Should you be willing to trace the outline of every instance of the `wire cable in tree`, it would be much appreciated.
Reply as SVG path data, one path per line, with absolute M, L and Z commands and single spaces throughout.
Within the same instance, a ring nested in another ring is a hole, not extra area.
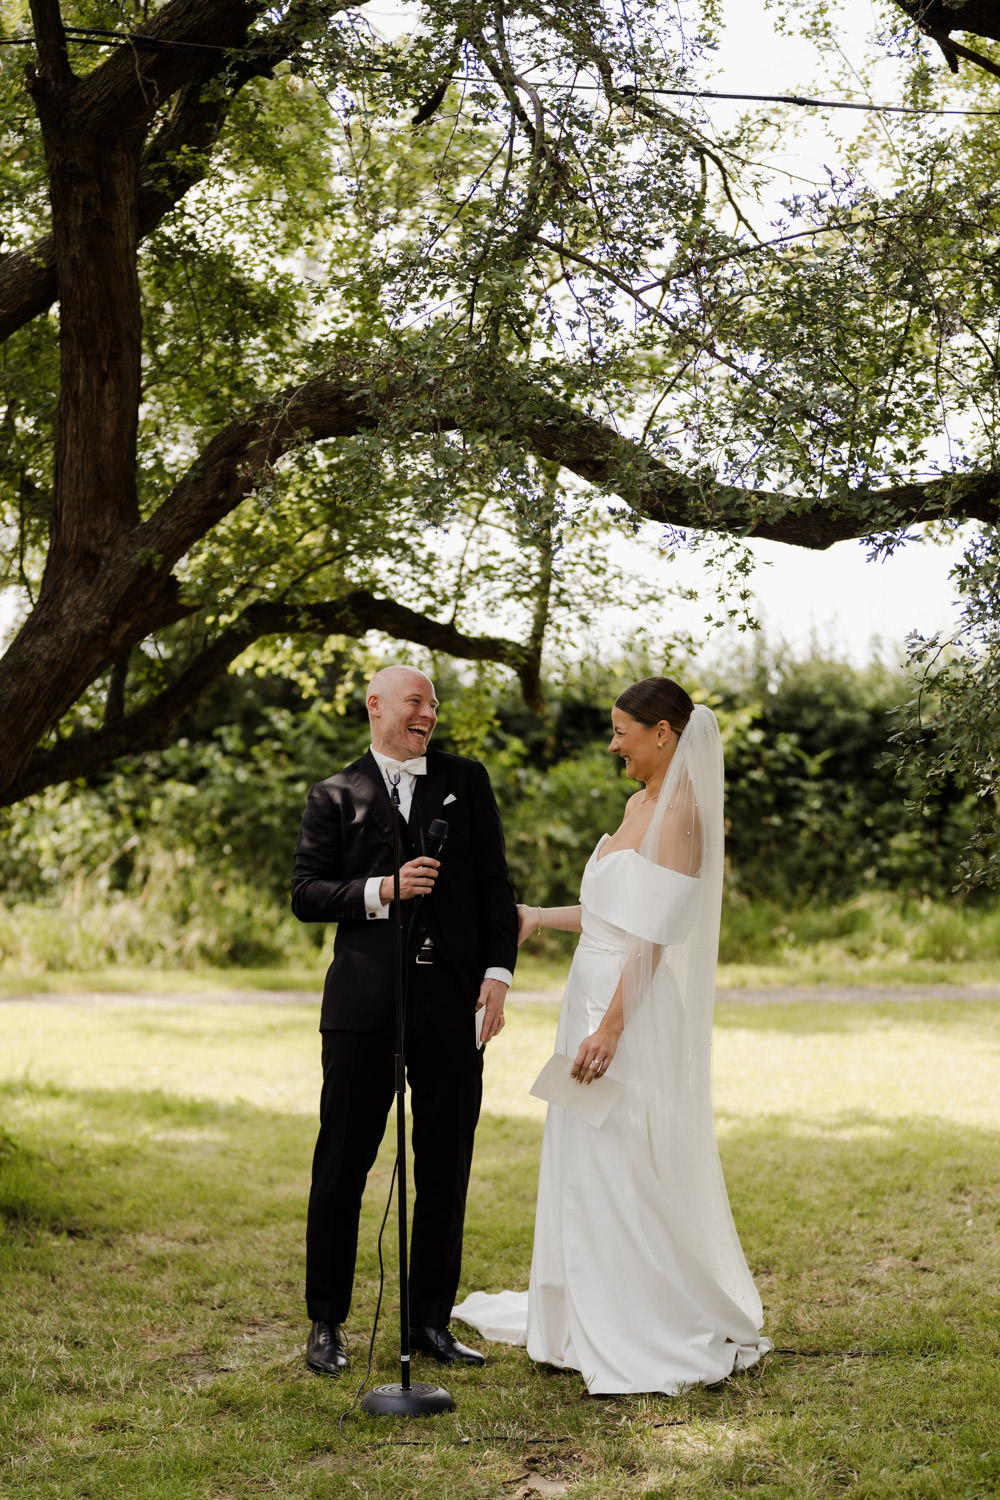
M 665 87 L 629 84 L 622 88 L 623 104 L 631 96 L 674 97 L 727 102 L 790 104 L 800 108 L 821 109 L 842 109 L 873 113 L 891 113 L 921 116 L 997 117 L 1000 110 L 994 109 L 937 107 L 821 99 L 795 94 L 765 94 Z M 229 48 L 212 44 L 163 40 L 140 33 L 124 33 L 96 28 L 64 27 L 68 39 L 80 45 L 125 45 L 142 50 L 177 50 L 249 57 L 256 55 L 253 48 Z M 602 85 L 539 80 L 533 87 L 560 90 L 572 93 L 603 92 Z M 466 74 L 453 74 L 447 81 L 492 86 L 492 80 Z M 371 64 L 352 71 L 359 73 L 400 73 L 400 69 L 387 64 Z M 35 46 L 34 37 L 0 37 L 0 46 Z

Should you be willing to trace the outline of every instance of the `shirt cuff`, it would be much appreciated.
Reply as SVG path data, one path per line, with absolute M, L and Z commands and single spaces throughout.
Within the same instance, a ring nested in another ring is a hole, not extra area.
M 364 900 L 367 919 L 388 919 L 389 909 L 388 905 L 383 905 L 380 896 L 380 888 L 383 877 L 374 875 L 366 880 L 364 891 Z
M 485 970 L 484 979 L 496 979 L 506 984 L 508 988 L 512 985 L 513 975 L 511 971 L 501 967 L 492 967 Z

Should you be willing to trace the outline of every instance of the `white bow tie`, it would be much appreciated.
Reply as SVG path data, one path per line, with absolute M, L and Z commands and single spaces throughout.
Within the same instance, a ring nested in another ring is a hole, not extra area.
M 421 756 L 401 762 L 384 757 L 382 763 L 386 776 L 390 777 L 398 772 L 405 772 L 412 775 L 423 775 L 427 773 L 426 756 Z

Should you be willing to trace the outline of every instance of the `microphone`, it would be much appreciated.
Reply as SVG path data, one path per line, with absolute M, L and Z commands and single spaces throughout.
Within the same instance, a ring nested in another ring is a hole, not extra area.
M 433 819 L 428 826 L 427 849 L 427 856 L 434 858 L 439 858 L 444 844 L 448 836 L 449 830 L 449 825 L 447 821 L 442 819 Z
M 426 855 L 432 858 L 439 859 L 449 831 L 448 821 L 441 819 L 433 819 L 428 826 Z M 428 934 L 424 939 L 414 961 L 421 966 L 432 965 L 434 961 L 434 943 Z M 410 918 L 410 928 L 411 932 L 424 897 L 418 896 L 413 900 Z

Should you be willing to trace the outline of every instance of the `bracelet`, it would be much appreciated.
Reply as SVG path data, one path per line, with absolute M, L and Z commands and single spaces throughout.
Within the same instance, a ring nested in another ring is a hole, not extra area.
M 539 905 L 536 909 L 538 916 L 538 920 L 536 929 L 536 933 L 540 932 L 542 925 L 541 913 L 541 909 Z

